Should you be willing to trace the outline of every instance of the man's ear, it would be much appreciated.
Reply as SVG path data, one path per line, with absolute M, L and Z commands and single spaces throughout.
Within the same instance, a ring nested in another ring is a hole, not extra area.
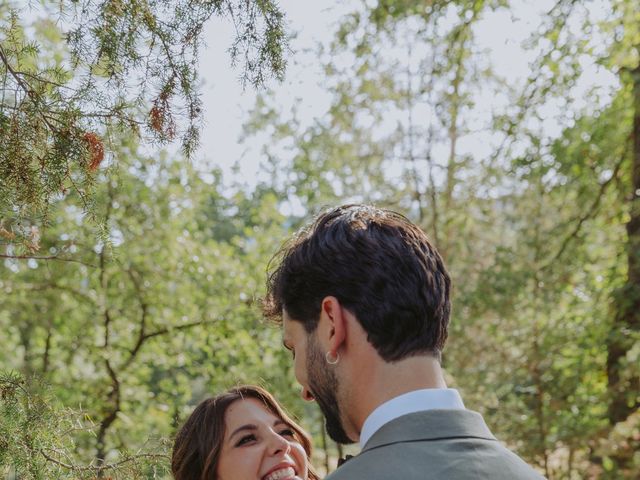
M 346 321 L 344 309 L 336 297 L 328 296 L 322 300 L 321 304 L 320 325 L 322 331 L 318 333 L 322 336 L 323 343 L 327 351 L 331 352 L 332 356 L 336 356 L 340 348 L 345 344 L 346 336 Z

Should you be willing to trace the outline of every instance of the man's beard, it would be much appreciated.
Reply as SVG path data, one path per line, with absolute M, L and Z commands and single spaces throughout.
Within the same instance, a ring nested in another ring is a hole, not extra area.
M 343 426 L 339 407 L 336 395 L 338 387 L 338 383 L 335 374 L 330 365 L 326 364 L 325 356 L 320 350 L 314 335 L 310 335 L 310 339 L 307 352 L 307 362 L 309 389 L 314 397 L 324 416 L 327 433 L 331 439 L 341 444 L 348 444 L 355 443 L 348 436 Z

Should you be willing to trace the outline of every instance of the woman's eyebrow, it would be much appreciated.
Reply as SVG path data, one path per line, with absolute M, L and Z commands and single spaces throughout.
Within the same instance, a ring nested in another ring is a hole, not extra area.
M 229 437 L 229 439 L 233 438 L 235 435 L 243 431 L 253 431 L 257 430 L 258 426 L 251 424 L 247 424 L 239 427 L 233 431 Z
M 247 424 L 241 426 L 236 429 L 230 434 L 229 439 L 231 439 L 236 435 L 241 432 L 246 431 L 254 431 L 258 429 L 257 425 L 251 424 Z M 273 425 L 274 427 L 280 425 L 285 425 L 290 426 L 287 422 L 282 419 L 276 419 L 274 420 Z

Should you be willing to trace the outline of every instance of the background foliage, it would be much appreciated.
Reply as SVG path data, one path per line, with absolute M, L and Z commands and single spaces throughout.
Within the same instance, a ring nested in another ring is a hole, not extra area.
M 287 46 L 282 13 L 270 0 L 248 1 L 220 0 L 208 1 L 106 0 L 46 0 L 32 4 L 3 0 L 0 4 L 0 78 L 2 82 L 2 97 L 0 102 L 0 206 L 3 221 L 27 252 L 35 247 L 32 230 L 48 219 L 50 203 L 65 199 L 72 190 L 79 205 L 91 213 L 95 199 L 92 188 L 96 169 L 113 153 L 119 137 L 128 135 L 143 136 L 156 145 L 179 138 L 185 156 L 189 158 L 198 144 L 203 110 L 198 91 L 199 78 L 197 65 L 203 42 L 203 26 L 213 17 L 221 17 L 235 25 L 236 36 L 229 48 L 232 61 L 240 64 L 242 82 L 260 86 L 270 75 L 281 79 L 285 66 L 283 52 Z
M 263 383 L 314 433 L 319 470 L 332 470 L 340 448 L 326 441 L 315 405 L 302 404 L 278 330 L 262 324 L 258 306 L 268 260 L 287 236 L 321 206 L 363 200 L 403 211 L 427 231 L 445 257 L 455 282 L 454 313 L 444 363 L 450 384 L 461 390 L 467 406 L 482 413 L 497 436 L 551 479 L 638 478 L 640 465 L 640 18 L 633 0 L 558 0 L 523 46 L 531 57 L 529 77 L 512 84 L 492 65 L 478 38 L 483 19 L 495 15 L 508 22 L 520 9 L 518 2 L 481 0 L 415 1 L 382 0 L 359 4 L 340 23 L 330 46 L 319 51 L 332 101 L 326 113 L 308 126 L 294 111 L 282 111 L 276 97 L 266 92 L 258 101 L 245 126 L 245 142 L 263 142 L 264 178 L 254 188 L 226 187 L 220 171 L 201 177 L 182 156 L 149 149 L 130 122 L 142 122 L 160 141 L 169 140 L 170 116 L 154 116 L 174 94 L 186 105 L 195 100 L 196 46 L 183 32 L 201 28 L 188 22 L 251 3 L 179 2 L 169 21 L 156 2 L 83 2 L 92 20 L 76 32 L 89 44 L 65 42 L 59 26 L 46 18 L 34 19 L 32 30 L 3 3 L 0 27 L 4 82 L 0 126 L 0 255 L 0 367 L 0 474 L 10 478 L 164 478 L 172 435 L 199 399 L 239 382 Z M 111 104 L 113 117 L 87 130 L 82 108 L 48 81 L 102 93 L 123 74 L 140 67 L 139 45 L 159 45 L 172 39 L 171 55 L 150 49 L 152 70 L 173 57 L 183 62 L 174 77 L 158 77 L 159 86 L 130 85 L 126 112 Z M 264 36 L 246 33 L 256 57 L 247 56 L 248 77 L 259 83 L 258 71 L 283 73 L 277 15 L 269 2 L 256 2 L 244 14 L 265 19 Z M 33 163 L 57 154 L 57 138 L 39 110 L 48 94 L 60 124 L 79 133 L 94 132 L 109 158 L 90 167 L 98 151 L 82 136 L 63 144 L 81 156 L 64 158 L 76 165 L 59 178 L 43 174 Z M 93 80 L 64 63 L 75 56 L 96 59 Z M 36 98 L 22 88 L 14 72 L 38 76 Z M 171 128 L 185 127 L 186 141 L 198 132 L 193 116 Z M 180 8 L 198 4 L 207 11 L 187 20 Z M 596 70 L 615 79 L 602 87 L 591 76 Z M 94 38 L 93 20 L 111 25 Z M 285 214 L 291 204 L 300 205 L 300 215 Z M 174 30 L 153 30 L 168 21 Z M 134 21 L 146 26 L 132 32 Z

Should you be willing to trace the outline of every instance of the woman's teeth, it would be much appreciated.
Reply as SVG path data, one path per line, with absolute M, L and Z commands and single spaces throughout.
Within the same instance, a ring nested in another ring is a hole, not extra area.
M 293 477 L 295 474 L 295 470 L 291 467 L 287 467 L 282 469 L 277 470 L 264 477 L 263 480 L 281 480 L 287 478 Z

